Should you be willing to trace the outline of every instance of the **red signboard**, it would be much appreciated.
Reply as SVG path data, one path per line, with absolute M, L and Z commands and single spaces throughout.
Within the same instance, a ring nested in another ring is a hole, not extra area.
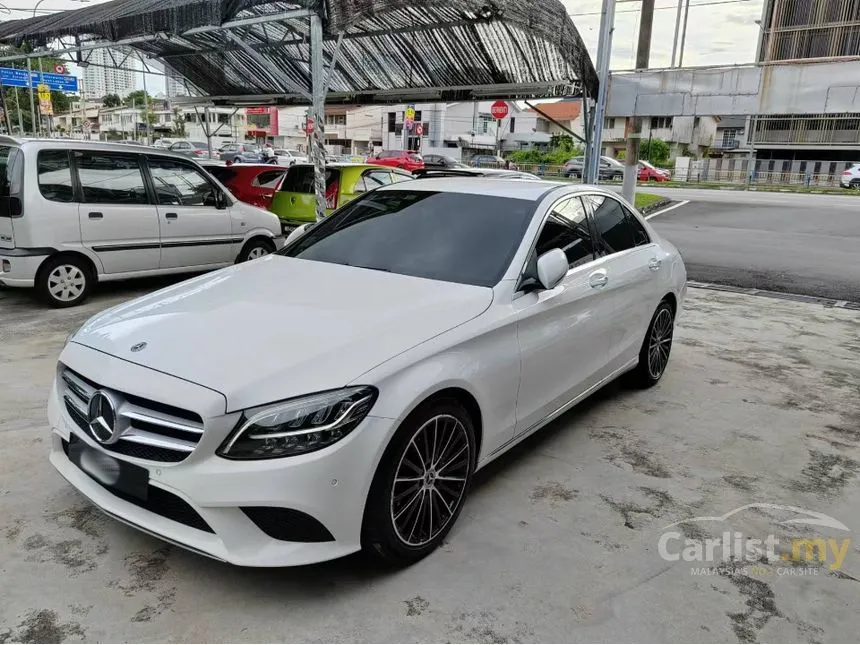
M 500 120 L 506 118 L 509 112 L 509 109 L 507 103 L 500 100 L 493 103 L 491 107 L 491 114 L 495 119 Z
M 305 133 L 309 135 L 313 133 L 315 127 L 315 123 L 313 118 L 307 115 L 305 122 Z
M 423 129 L 423 125 L 419 123 L 416 127 L 415 130 L 417 136 L 423 136 L 424 131 Z

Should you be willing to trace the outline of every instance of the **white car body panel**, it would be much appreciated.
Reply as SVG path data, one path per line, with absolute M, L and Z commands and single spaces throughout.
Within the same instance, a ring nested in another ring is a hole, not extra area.
M 76 487 L 108 513 L 143 530 L 214 558 L 246 566 L 298 565 L 334 558 L 360 550 L 365 503 L 377 468 L 399 426 L 429 397 L 452 388 L 475 402 L 481 439 L 475 467 L 481 467 L 613 378 L 635 366 L 651 318 L 660 301 L 668 296 L 680 311 L 685 293 L 686 274 L 678 251 L 639 217 L 652 242 L 574 266 L 553 289 L 518 290 L 522 273 L 550 206 L 564 196 L 587 193 L 618 197 L 595 187 L 475 178 L 410 181 L 409 190 L 443 190 L 534 199 L 534 214 L 505 273 L 493 288 L 438 281 L 349 266 L 277 256 L 271 256 L 181 283 L 106 311 L 92 318 L 75 334 L 60 356 L 60 363 L 119 396 L 132 396 L 196 412 L 204 421 L 200 441 L 184 461 L 166 464 L 129 456 L 120 458 L 148 469 L 151 485 L 180 497 L 212 527 L 212 534 L 178 523 L 114 496 L 75 466 L 64 453 L 72 434 L 97 451 L 101 447 L 71 418 L 63 403 L 63 381 L 56 380 L 48 409 L 53 435 L 51 462 Z M 231 460 L 215 455 L 247 409 L 350 385 L 374 385 L 379 394 L 369 414 L 344 438 L 317 451 L 291 457 L 251 461 Z M 283 541 L 269 537 L 247 519 L 240 506 L 280 506 L 309 514 L 331 532 L 332 541 L 311 543 Z

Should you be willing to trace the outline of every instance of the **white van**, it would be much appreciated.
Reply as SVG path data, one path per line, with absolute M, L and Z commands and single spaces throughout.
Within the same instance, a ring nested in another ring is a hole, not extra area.
M 221 184 L 188 158 L 146 147 L 64 140 L 0 138 L 0 285 L 11 287 L 34 287 L 49 304 L 60 308 L 82 303 L 96 282 L 165 274 L 204 271 L 259 257 L 284 246 L 280 222 L 274 214 L 238 201 Z

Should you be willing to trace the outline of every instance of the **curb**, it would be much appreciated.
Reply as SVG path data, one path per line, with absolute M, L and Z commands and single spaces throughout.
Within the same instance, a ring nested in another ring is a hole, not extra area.
M 656 211 L 660 210 L 674 203 L 674 200 L 666 198 L 663 199 L 648 205 L 638 210 L 640 214 L 644 216 Z
M 799 294 L 733 286 L 687 280 L 687 286 L 691 288 L 744 294 L 798 302 L 804 302 L 814 304 L 820 304 L 826 307 L 830 307 L 860 311 L 860 302 L 856 302 Z

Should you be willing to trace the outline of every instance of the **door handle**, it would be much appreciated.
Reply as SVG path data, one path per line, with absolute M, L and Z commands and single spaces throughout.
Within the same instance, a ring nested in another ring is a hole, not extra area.
M 178 214 L 174 212 L 170 212 L 165 214 L 166 219 L 178 219 Z
M 592 288 L 600 288 L 604 286 L 608 283 L 608 275 L 605 270 L 601 269 L 590 274 L 589 279 L 589 283 Z
M 662 260 L 657 258 L 652 258 L 649 263 L 649 267 L 651 271 L 657 271 L 661 268 L 662 264 Z
M 102 219 L 103 217 L 103 213 L 101 212 L 89 212 L 88 216 L 90 220 L 91 219 Z

